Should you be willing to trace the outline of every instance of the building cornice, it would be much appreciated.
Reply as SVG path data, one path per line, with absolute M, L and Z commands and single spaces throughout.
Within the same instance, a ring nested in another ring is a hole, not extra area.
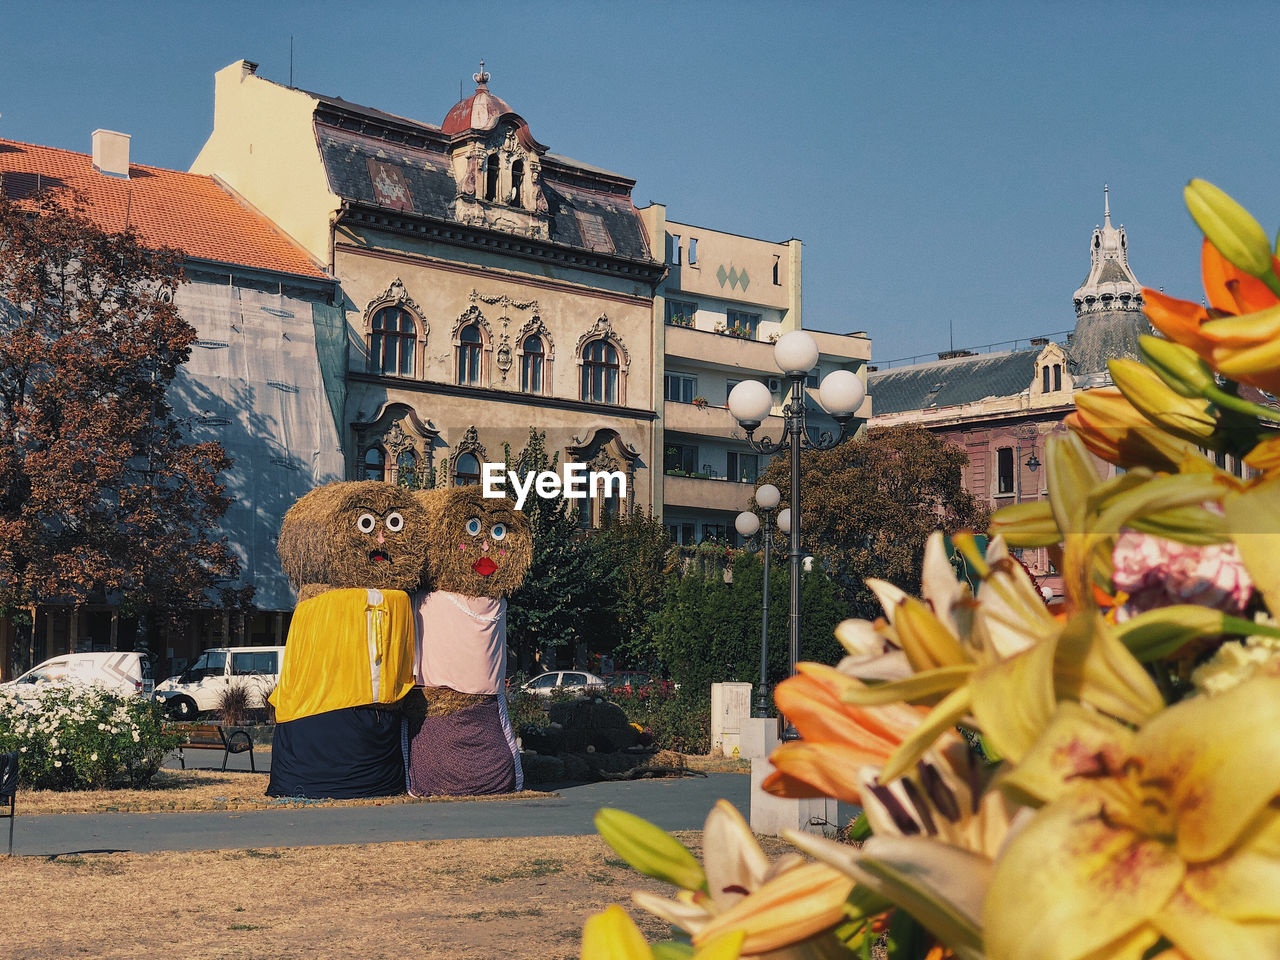
M 381 207 L 348 201 L 335 219 L 334 227 L 341 222 L 454 245 L 465 248 L 490 251 L 516 257 L 537 263 L 553 263 L 589 272 L 628 278 L 655 286 L 665 276 L 666 268 L 662 263 L 607 255 L 562 244 L 509 234 L 486 228 L 409 214 Z
M 360 246 L 356 244 L 336 241 L 335 250 L 348 254 L 480 277 L 490 280 L 500 277 L 522 285 L 592 297 L 651 309 L 653 298 L 621 293 L 596 287 L 589 287 L 527 274 L 500 272 L 490 269 L 422 255 L 417 255 Z
M 657 419 L 657 412 L 647 409 L 595 403 L 552 396 L 544 396 L 435 381 L 428 381 L 351 371 L 346 375 L 350 381 L 377 385 L 389 389 L 400 389 L 416 393 L 458 397 L 517 405 L 570 410 L 597 415 L 639 421 L 652 421 Z

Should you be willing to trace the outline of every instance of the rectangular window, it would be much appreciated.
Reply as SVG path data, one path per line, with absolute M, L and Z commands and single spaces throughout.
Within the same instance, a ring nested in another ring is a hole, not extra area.
M 773 285 L 781 285 L 780 276 L 780 257 L 775 254 L 772 272 L 772 279 Z
M 726 525 L 720 524 L 703 524 L 702 531 L 702 541 L 721 542 L 727 542 L 728 537 Z
M 681 236 L 672 234 L 669 239 L 668 263 L 678 266 L 681 262 Z
M 685 301 L 668 299 L 665 303 L 665 322 L 672 325 L 693 327 L 697 308 L 697 303 Z
M 1049 365 L 1045 365 L 1042 369 L 1042 392 L 1046 393 L 1050 392 L 1050 380 L 1051 374 Z
M 664 374 L 665 390 L 665 400 L 672 402 L 691 403 L 697 394 L 697 378 L 693 376 L 688 376 L 677 374 Z
M 689 246 L 688 261 L 691 266 L 697 263 L 697 251 L 698 239 L 690 237 L 689 242 Z
M 997 448 L 997 494 L 1009 494 L 1014 492 L 1014 452 L 1012 447 Z
M 761 315 L 732 310 L 728 310 L 726 324 L 728 332 L 740 336 L 753 338 L 757 336 L 761 319 Z
M 1054 391 L 1062 390 L 1062 366 L 1059 364 L 1055 364 L 1053 367 Z
M 669 444 L 665 446 L 664 461 L 664 472 L 671 473 L 693 474 L 697 469 L 697 458 L 698 450 L 696 446 L 686 445 Z
M 757 479 L 758 473 L 758 459 L 756 454 L 747 454 L 730 451 L 728 455 L 727 477 L 730 481 L 755 483 Z

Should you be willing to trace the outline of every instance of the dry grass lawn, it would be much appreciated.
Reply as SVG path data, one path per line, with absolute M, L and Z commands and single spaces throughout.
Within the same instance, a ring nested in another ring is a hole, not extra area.
M 671 889 L 631 872 L 597 837 L 440 841 L 352 846 L 150 854 L 114 854 L 0 860 L 0 883 L 5 902 L 4 956 L 19 960 L 54 958 L 130 958 L 150 956 L 196 960 L 407 960 L 568 960 L 579 956 L 581 926 L 588 916 L 615 902 L 627 904 L 633 888 L 663 893 Z M 667 926 L 633 907 L 629 909 L 650 941 L 666 938 Z M 771 855 L 786 848 L 780 841 L 764 841 Z M 681 835 L 696 852 L 700 835 Z

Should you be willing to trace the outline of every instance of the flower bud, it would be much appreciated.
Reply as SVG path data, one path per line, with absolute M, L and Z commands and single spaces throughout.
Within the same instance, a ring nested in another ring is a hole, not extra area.
M 1267 236 L 1256 220 L 1238 203 L 1218 187 L 1202 179 L 1192 179 L 1184 190 L 1184 199 L 1193 218 L 1211 244 L 1232 264 L 1254 277 L 1262 277 L 1272 271 L 1272 252 Z
M 1186 398 L 1200 398 L 1206 396 L 1206 391 L 1216 386 L 1212 370 L 1191 348 L 1157 337 L 1142 334 L 1139 339 L 1141 353 L 1146 363 L 1177 393 Z
M 1113 381 L 1127 400 L 1146 418 L 1174 436 L 1212 447 L 1217 424 L 1207 400 L 1182 396 L 1174 392 L 1154 370 L 1138 362 L 1122 359 L 1112 359 L 1108 365 Z
M 643 874 L 672 884 L 684 890 L 697 891 L 706 889 L 706 873 L 691 852 L 670 834 L 644 819 L 622 810 L 603 807 L 594 818 L 597 831 L 608 845 L 633 868 Z

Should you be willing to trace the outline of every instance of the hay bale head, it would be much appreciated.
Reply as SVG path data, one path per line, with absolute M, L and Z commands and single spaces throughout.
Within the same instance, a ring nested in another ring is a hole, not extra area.
M 508 595 L 520 586 L 532 562 L 532 535 L 528 520 L 507 497 L 485 498 L 480 486 L 464 486 L 416 493 L 427 514 L 427 578 L 430 588 L 471 596 L 498 597 Z
M 408 490 L 378 480 L 330 483 L 306 494 L 290 508 L 283 519 L 277 550 L 284 570 L 299 589 L 301 600 L 329 589 L 362 588 L 414 590 L 424 575 L 427 543 L 427 512 Z

